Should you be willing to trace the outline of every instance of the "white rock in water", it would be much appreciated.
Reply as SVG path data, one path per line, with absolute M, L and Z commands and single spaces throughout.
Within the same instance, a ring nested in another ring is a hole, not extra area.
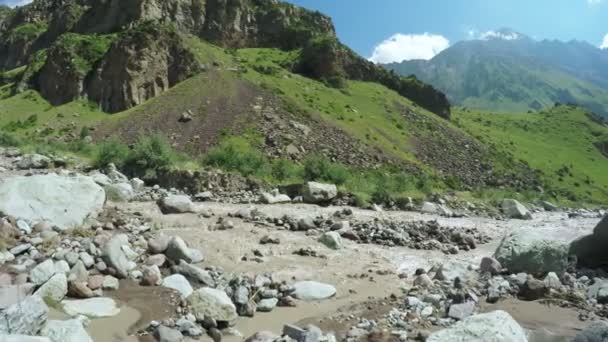
M 187 279 L 183 275 L 179 274 L 175 274 L 162 279 L 161 286 L 173 289 L 177 291 L 181 294 L 182 298 L 186 298 L 193 293 L 193 289 Z
M 62 303 L 64 312 L 68 315 L 74 317 L 79 315 L 83 315 L 92 318 L 98 318 L 115 316 L 120 313 L 120 309 L 116 305 L 115 301 L 109 298 L 100 297 L 98 298 L 94 298 L 79 300 L 64 300 Z
M 308 301 L 321 300 L 329 298 L 335 295 L 336 291 L 335 287 L 331 285 L 313 281 L 302 281 L 294 284 L 294 290 L 293 295 L 298 299 Z
M 52 320 L 48 321 L 47 325 L 41 330 L 41 335 L 49 338 L 53 342 L 93 342 L 93 341 L 85 330 L 81 321 L 77 319 L 65 320 L 67 321 Z
M 0 211 L 6 214 L 22 218 L 30 222 L 47 222 L 61 229 L 80 227 L 88 216 L 95 216 L 102 210 L 105 199 L 105 191 L 89 177 L 83 176 L 61 176 L 54 174 L 47 175 L 37 175 L 28 177 L 18 176 L 5 178 L 0 185 Z
M 493 311 L 493 312 L 472 316 L 465 319 L 446 329 L 431 334 L 426 342 L 452 342 L 456 341 L 469 342 L 527 342 L 526 333 L 518 323 L 507 313 L 503 311 Z

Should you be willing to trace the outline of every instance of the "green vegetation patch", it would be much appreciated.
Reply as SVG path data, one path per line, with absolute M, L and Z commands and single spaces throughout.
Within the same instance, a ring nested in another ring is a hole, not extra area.
M 34 40 L 38 37 L 48 29 L 48 23 L 45 21 L 38 21 L 36 22 L 23 24 L 16 27 L 11 30 L 8 35 L 8 42 L 12 44 L 12 43 L 23 42 L 30 42 Z
M 590 119 L 587 110 L 579 107 L 560 105 L 546 111 L 516 114 L 498 114 L 474 111 L 460 108 L 456 110 L 455 122 L 483 142 L 541 172 L 543 181 L 549 188 L 544 190 L 554 197 L 571 202 L 586 202 L 605 203 L 608 199 L 608 160 L 596 146 L 608 132 L 608 127 Z
M 67 33 L 60 36 L 54 44 L 52 48 L 72 56 L 72 62 L 81 74 L 85 75 L 93 68 L 94 64 L 102 58 L 111 46 L 112 42 L 116 39 L 116 35 L 83 35 L 72 33 Z

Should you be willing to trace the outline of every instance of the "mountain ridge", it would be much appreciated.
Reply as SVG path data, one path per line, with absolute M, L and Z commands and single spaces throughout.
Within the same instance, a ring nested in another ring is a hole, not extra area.
M 608 116 L 608 51 L 599 49 L 585 42 L 576 41 L 566 42 L 551 40 L 536 41 L 522 34 L 520 39 L 497 39 L 460 41 L 440 53 L 429 61 L 417 60 L 384 65 L 402 75 L 413 75 L 443 91 L 454 104 L 495 111 L 517 111 L 536 110 L 551 106 L 555 103 L 573 103 L 582 105 L 605 116 Z

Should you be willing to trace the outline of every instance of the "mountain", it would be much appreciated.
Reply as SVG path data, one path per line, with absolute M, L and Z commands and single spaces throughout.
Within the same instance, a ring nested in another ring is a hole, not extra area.
M 553 182 L 554 165 L 532 164 L 541 149 L 529 154 L 515 154 L 502 145 L 496 136 L 481 136 L 482 129 L 467 121 L 475 116 L 456 108 L 456 118 L 445 94 L 415 77 L 402 77 L 364 59 L 338 40 L 330 17 L 276 0 L 38 0 L 15 10 L 0 6 L 0 145 L 25 144 L 25 148 L 59 156 L 74 154 L 96 160 L 102 153 L 106 159 L 126 168 L 120 157 L 125 150 L 143 150 L 148 159 L 130 163 L 147 171 L 136 175 L 154 184 L 162 175 L 143 167 L 177 159 L 173 167 L 190 175 L 201 174 L 209 165 L 259 179 L 276 186 L 307 180 L 333 181 L 360 203 L 422 197 L 434 192 L 456 191 L 485 200 L 489 192 L 518 197 L 520 193 L 537 195 L 539 186 L 546 191 L 539 196 L 558 201 L 581 201 L 600 202 L 608 197 L 608 185 L 599 173 L 577 172 L 571 182 Z M 572 112 L 581 129 L 572 133 L 572 144 L 566 144 L 570 155 L 594 157 L 599 168 L 608 167 L 608 158 L 602 154 L 608 141 L 604 121 L 590 119 L 586 110 L 571 107 L 550 110 Z M 564 127 L 550 126 L 545 119 L 538 121 L 553 137 L 561 135 Z M 168 150 L 179 154 L 179 158 L 164 158 Z
M 458 42 L 428 61 L 419 60 L 407 61 L 385 65 L 389 69 L 403 75 L 414 75 L 422 81 L 427 82 L 444 91 L 453 104 L 485 110 L 519 112 L 549 107 L 556 103 L 573 103 L 582 105 L 601 115 L 608 116 L 608 50 L 602 50 L 585 42 L 575 41 L 565 42 L 544 40 L 537 41 L 515 31 L 504 29 L 486 35 L 479 40 L 471 40 Z

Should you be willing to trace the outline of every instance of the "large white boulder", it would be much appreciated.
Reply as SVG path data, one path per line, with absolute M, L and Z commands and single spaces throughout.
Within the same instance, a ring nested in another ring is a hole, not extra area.
M 68 284 L 66 275 L 63 273 L 58 273 L 53 276 L 37 290 L 34 294 L 34 296 L 38 296 L 44 300 L 47 304 L 52 305 L 59 303 L 67 295 L 68 289 Z
M 337 196 L 338 193 L 336 185 L 332 184 L 326 184 L 314 182 L 308 182 L 302 186 L 302 194 L 304 202 L 309 203 L 321 203 L 328 202 Z
M 171 194 L 159 200 L 158 204 L 163 214 L 195 213 L 195 208 L 189 196 L 183 195 L 173 195 Z
M 89 177 L 83 176 L 61 176 L 54 174 L 46 175 L 37 175 L 28 177 L 20 176 L 6 178 L 0 181 L 0 209 L 3 213 L 27 220 L 33 223 L 45 222 L 63 229 L 73 228 L 81 226 L 86 218 L 90 216 L 96 216 L 102 210 L 105 200 L 105 191 Z
M 50 320 L 42 330 L 41 335 L 49 338 L 53 342 L 93 342 L 87 332 L 84 328 L 81 320 L 77 319 L 72 319 L 64 321 L 56 320 Z
M 183 275 L 179 274 L 175 274 L 164 278 L 161 283 L 162 286 L 173 289 L 180 293 L 182 298 L 186 298 L 193 293 L 193 289 L 187 279 Z
M 550 272 L 554 272 L 560 274 L 564 272 L 568 266 L 569 245 L 566 241 L 547 236 L 545 232 L 531 228 L 522 228 L 511 233 L 503 239 L 496 251 L 494 257 L 503 267 L 513 273 L 517 273 L 521 272 L 533 274 L 544 274 Z
M 489 313 L 481 314 L 469 317 L 457 323 L 451 327 L 431 334 L 426 341 L 429 342 L 521 342 L 527 342 L 527 338 L 524 330 L 509 314 L 503 311 L 494 311 Z
M 512 199 L 504 199 L 502 203 L 502 208 L 503 212 L 507 217 L 517 219 L 522 219 L 527 220 L 532 219 L 532 215 L 526 207 L 516 200 Z
M 33 335 L 37 335 L 47 322 L 49 309 L 42 299 L 36 296 L 27 296 L 24 300 L 13 305 L 0 313 L 0 335 L 11 334 Z
M 111 238 L 102 248 L 102 257 L 108 266 L 113 268 L 116 272 L 116 275 L 120 278 L 125 278 L 128 276 L 128 272 L 133 268 L 133 264 L 124 252 L 123 246 L 128 246 L 129 243 L 128 236 L 124 234 L 119 234 Z

